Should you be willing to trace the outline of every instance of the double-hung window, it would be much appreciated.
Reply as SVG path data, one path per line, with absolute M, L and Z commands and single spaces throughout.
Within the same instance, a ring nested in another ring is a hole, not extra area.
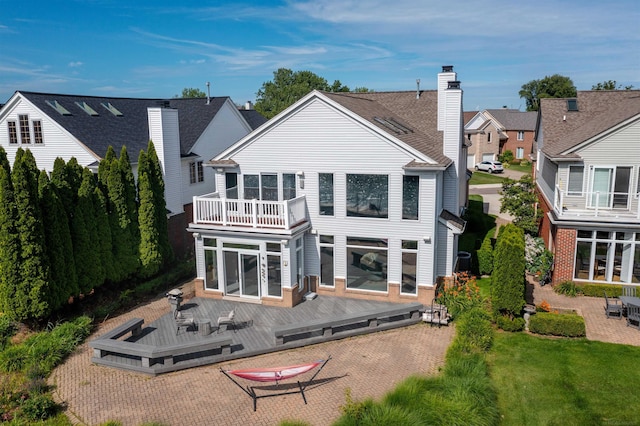
M 517 140 L 519 141 L 523 141 L 524 139 L 524 131 L 518 131 L 517 134 Z
M 28 115 L 24 114 L 26 115 L 18 115 L 19 121 L 20 132 L 21 142 L 23 144 L 30 144 L 31 142 L 30 130 L 29 123 Z
M 567 189 L 567 196 L 582 196 L 583 181 L 584 171 L 584 166 L 580 165 L 581 166 L 569 166 L 568 180 Z
M 8 127 L 9 143 L 12 144 L 17 144 L 18 142 L 18 138 L 16 122 L 14 121 L 8 121 Z
M 190 183 L 192 184 L 205 181 L 204 180 L 203 164 L 202 160 L 197 162 L 191 162 L 190 165 Z

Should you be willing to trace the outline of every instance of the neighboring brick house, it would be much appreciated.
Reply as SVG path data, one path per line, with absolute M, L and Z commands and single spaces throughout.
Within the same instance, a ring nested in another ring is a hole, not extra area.
M 538 124 L 534 147 L 537 153 L 535 172 L 537 188 L 544 215 L 540 228 L 540 234 L 554 255 L 555 267 L 553 275 L 553 283 L 569 280 L 606 283 L 627 283 L 640 284 L 640 213 L 639 204 L 640 182 L 640 91 L 579 91 L 576 98 L 561 99 L 541 98 Z
M 456 266 L 458 238 L 466 224 L 459 216 L 467 199 L 466 145 L 463 135 L 462 110 L 462 90 L 451 67 L 443 67 L 436 90 L 396 92 L 348 93 L 312 92 L 207 163 L 217 173 L 216 186 L 210 186 L 211 194 L 194 198 L 194 217 L 189 229 L 194 233 L 197 265 L 196 292 L 199 296 L 240 300 L 287 307 L 300 303 L 304 294 L 311 290 L 322 296 L 340 296 L 386 301 L 432 303 L 438 282 L 453 275 Z
M 470 167 L 479 162 L 497 160 L 499 155 L 508 150 L 512 152 L 515 159 L 529 160 L 532 153 L 532 146 L 537 116 L 537 112 L 522 112 L 518 110 L 505 108 L 501 109 L 489 109 L 478 112 L 465 123 L 465 133 L 472 146 L 469 149 L 467 162 Z
M 215 175 L 212 170 L 202 166 L 204 161 L 219 153 L 267 120 L 254 110 L 240 111 L 229 97 L 214 97 L 206 99 L 147 99 L 85 96 L 17 91 L 0 111 L 0 142 L 12 164 L 18 148 L 30 149 L 40 169 L 51 171 L 56 158 L 60 157 L 67 161 L 74 156 L 80 165 L 97 171 L 98 164 L 111 144 L 118 155 L 125 144 L 136 176 L 139 150 L 146 149 L 152 139 L 164 172 L 166 205 L 169 212 L 169 231 L 174 250 L 180 258 L 193 250 L 192 239 L 185 230 L 192 215 L 191 204 L 193 196 L 204 194 L 213 183 Z

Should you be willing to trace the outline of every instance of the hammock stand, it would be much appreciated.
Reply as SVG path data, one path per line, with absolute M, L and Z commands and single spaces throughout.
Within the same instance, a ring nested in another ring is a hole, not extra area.
M 304 392 L 307 387 L 320 372 L 331 358 L 331 355 L 325 360 L 320 360 L 312 363 L 281 367 L 261 369 L 236 370 L 226 371 L 220 368 L 221 372 L 234 383 L 253 400 L 253 411 L 255 412 L 257 408 L 257 399 L 262 398 L 279 396 L 293 394 L 301 394 L 305 404 L 308 404 Z M 249 380 L 261 382 L 275 382 L 277 387 L 279 381 L 294 377 L 314 369 L 319 365 L 321 366 L 308 381 L 303 385 L 298 379 L 297 384 L 299 390 L 289 391 L 262 395 L 258 395 L 253 386 L 243 386 L 234 379 L 230 374 Z

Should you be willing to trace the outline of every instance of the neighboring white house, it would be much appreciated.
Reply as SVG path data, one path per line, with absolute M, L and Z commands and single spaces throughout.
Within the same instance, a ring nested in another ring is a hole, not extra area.
M 453 275 L 457 259 L 457 241 L 466 226 L 460 215 L 467 198 L 466 154 L 462 118 L 462 91 L 451 66 L 438 75 L 438 90 L 402 92 L 344 93 L 312 92 L 207 163 L 217 175 L 211 194 L 194 198 L 194 217 L 188 229 L 194 233 L 197 264 L 196 294 L 200 296 L 227 297 L 282 306 L 294 306 L 310 290 L 322 295 L 333 295 L 401 302 L 416 301 L 431 303 L 437 283 Z
M 191 215 L 192 196 L 205 194 L 214 183 L 214 171 L 202 167 L 203 162 L 218 154 L 251 131 L 250 121 L 257 126 L 266 120 L 254 111 L 239 111 L 229 97 L 217 97 L 206 99 L 143 99 L 83 96 L 17 91 L 0 110 L 0 142 L 12 164 L 18 148 L 30 149 L 41 169 L 51 171 L 56 158 L 60 157 L 67 161 L 74 156 L 80 165 L 96 169 L 111 144 L 118 155 L 125 144 L 136 176 L 139 150 L 146 149 L 150 138 L 154 143 L 164 171 L 166 204 L 171 217 L 170 230 L 174 247 L 179 255 L 186 249 L 190 251 L 193 247 L 184 230 Z
M 535 170 L 537 187 L 544 214 L 540 233 L 554 254 L 555 265 L 553 282 L 561 282 L 566 280 L 605 283 L 627 283 L 640 284 L 640 91 L 579 91 L 574 99 L 541 99 L 536 139 L 537 159 Z

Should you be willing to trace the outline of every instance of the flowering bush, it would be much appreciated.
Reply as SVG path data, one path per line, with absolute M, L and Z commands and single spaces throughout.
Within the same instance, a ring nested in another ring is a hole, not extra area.
M 543 300 L 537 307 L 537 311 L 542 312 L 550 312 L 551 310 L 550 304 L 545 300 Z
M 447 283 L 441 288 L 437 298 L 437 302 L 445 305 L 453 318 L 455 318 L 464 312 L 476 307 L 483 307 L 483 299 L 478 288 L 475 277 L 465 272 L 459 274 L 455 282 L 451 283 Z
M 533 237 L 525 233 L 525 253 L 526 271 L 530 274 L 540 277 L 544 277 L 551 269 L 553 262 L 553 254 L 545 248 L 544 241 L 541 237 Z

